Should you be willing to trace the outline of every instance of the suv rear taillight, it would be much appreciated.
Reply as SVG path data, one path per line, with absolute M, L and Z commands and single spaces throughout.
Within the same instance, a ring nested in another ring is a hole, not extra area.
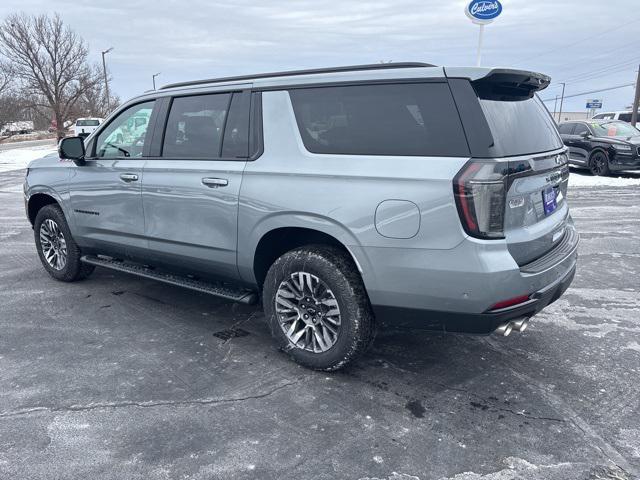
M 459 172 L 454 179 L 453 183 L 454 195 L 460 218 L 465 231 L 473 237 L 485 239 L 497 239 L 504 238 L 504 220 L 506 189 L 506 174 L 503 169 L 507 167 L 507 163 L 492 161 L 486 161 L 470 160 Z

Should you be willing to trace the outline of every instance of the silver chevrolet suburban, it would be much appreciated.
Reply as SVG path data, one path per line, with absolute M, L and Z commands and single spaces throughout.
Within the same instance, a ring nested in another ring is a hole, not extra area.
M 262 74 L 172 84 L 128 101 L 87 138 L 64 138 L 57 154 L 30 163 L 24 185 L 26 209 L 42 264 L 52 277 L 69 282 L 87 277 L 97 265 L 250 304 L 261 302 L 275 340 L 298 362 L 313 369 L 334 370 L 346 365 L 369 346 L 379 325 L 475 333 L 523 331 L 531 317 L 566 291 L 575 273 L 578 238 L 566 202 L 568 176 L 567 155 L 554 123 L 535 93 L 550 84 L 547 76 L 527 71 L 492 68 L 444 68 L 422 63 L 396 63 Z

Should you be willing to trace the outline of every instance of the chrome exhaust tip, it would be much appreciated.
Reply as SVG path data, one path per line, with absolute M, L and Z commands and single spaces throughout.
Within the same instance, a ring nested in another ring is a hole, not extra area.
M 521 318 L 523 319 L 519 319 L 512 322 L 511 323 L 513 330 L 520 332 L 520 333 L 525 331 L 528 326 L 529 322 L 529 318 Z
M 513 328 L 511 322 L 507 322 L 502 324 L 496 328 L 495 333 L 502 336 L 507 336 L 512 332 Z

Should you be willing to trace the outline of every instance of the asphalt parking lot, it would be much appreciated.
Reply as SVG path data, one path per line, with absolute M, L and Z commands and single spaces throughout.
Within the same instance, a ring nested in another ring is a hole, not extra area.
M 226 303 L 215 298 L 101 269 L 80 284 L 57 283 L 44 272 L 34 249 L 32 231 L 23 213 L 21 186 L 23 170 L 0 175 L 0 478 L 15 479 L 295 479 L 474 479 L 636 479 L 640 465 L 640 187 L 570 188 L 569 200 L 582 239 L 578 273 L 570 291 L 536 318 L 526 332 L 505 338 L 382 331 L 372 351 L 350 369 L 334 374 L 315 373 L 297 366 L 274 347 L 259 309 Z M 247 335 L 225 340 L 214 334 L 239 327 Z

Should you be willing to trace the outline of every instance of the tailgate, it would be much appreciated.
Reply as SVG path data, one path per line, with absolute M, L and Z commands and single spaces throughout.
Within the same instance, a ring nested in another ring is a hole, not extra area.
M 548 154 L 509 159 L 509 172 L 505 205 L 504 232 L 510 253 L 520 266 L 527 264 L 543 256 L 561 242 L 564 236 L 568 218 L 567 191 L 569 172 L 566 153 L 562 150 Z

